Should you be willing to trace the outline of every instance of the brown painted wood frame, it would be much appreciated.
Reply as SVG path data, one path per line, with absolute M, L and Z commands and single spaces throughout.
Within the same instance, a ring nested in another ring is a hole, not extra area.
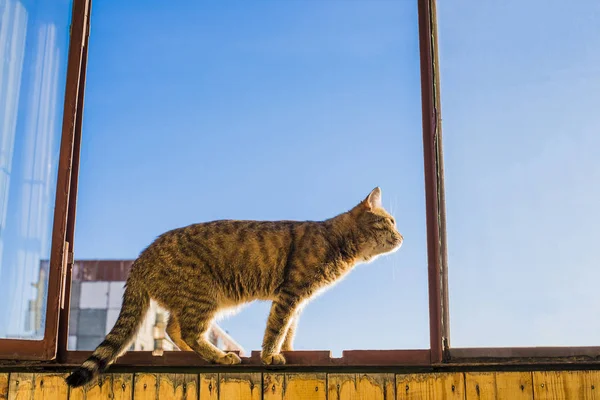
M 78 109 L 80 75 L 82 70 L 82 53 L 89 10 L 89 2 L 85 0 L 73 0 L 71 27 L 65 93 L 62 130 L 61 139 L 51 248 L 47 302 L 44 335 L 43 340 L 0 339 L 0 359 L 39 360 L 50 360 L 56 357 L 59 319 L 59 312 L 61 305 L 61 292 L 65 289 L 64 270 L 64 265 L 70 250 L 66 237 L 70 186 L 73 161 L 73 148 L 75 137 L 75 122 Z

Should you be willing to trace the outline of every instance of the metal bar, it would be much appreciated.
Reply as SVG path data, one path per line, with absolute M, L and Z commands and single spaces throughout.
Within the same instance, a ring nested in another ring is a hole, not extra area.
M 66 236 L 66 241 L 70 243 L 70 249 L 71 255 L 70 260 L 65 267 L 65 280 L 63 292 L 63 307 L 60 311 L 58 337 L 57 359 L 60 362 L 65 359 L 68 345 L 68 333 L 71 289 L 73 261 L 72 257 L 74 246 L 74 235 L 75 229 L 77 197 L 81 142 L 83 118 L 85 87 L 87 67 L 88 49 L 91 20 L 92 4 L 92 0 L 85 0 L 87 4 L 87 9 L 85 35 L 83 44 L 82 57 L 79 79 L 78 102 L 76 117 L 74 136 L 72 168 L 70 183 Z
M 421 76 L 422 110 L 424 162 L 427 234 L 428 264 L 428 275 L 430 330 L 431 363 L 441 363 L 444 356 L 444 342 L 448 341 L 447 320 L 447 308 L 445 304 L 447 297 L 447 278 L 445 264 L 445 228 L 443 198 L 443 174 L 441 160 L 441 122 L 437 65 L 435 5 L 435 0 L 418 0 L 419 33 Z
M 56 355 L 59 312 L 61 301 L 61 292 L 63 279 L 66 242 L 67 216 L 74 142 L 74 131 L 75 125 L 84 35 L 88 9 L 86 0 L 74 0 L 73 5 L 66 81 L 61 140 L 57 180 L 49 273 L 48 290 L 46 313 L 46 322 L 43 340 L 38 341 L 22 340 L 0 340 L 0 358 L 5 359 L 38 360 L 46 360 L 53 359 Z

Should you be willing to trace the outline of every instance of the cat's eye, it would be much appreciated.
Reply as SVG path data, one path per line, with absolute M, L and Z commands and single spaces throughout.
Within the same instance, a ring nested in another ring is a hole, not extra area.
M 393 226 L 394 224 L 395 226 L 395 222 L 396 223 L 394 218 L 392 217 L 389 218 L 389 219 Z

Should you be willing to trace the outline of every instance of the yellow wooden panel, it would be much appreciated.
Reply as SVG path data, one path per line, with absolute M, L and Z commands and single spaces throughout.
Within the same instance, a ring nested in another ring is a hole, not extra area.
M 501 373 L 496 373 L 496 395 L 498 400 L 529 400 L 533 399 L 533 389 L 532 372 L 503 372 Z
M 112 375 L 102 375 L 85 386 L 74 388 L 70 388 L 69 395 L 69 400 L 90 400 L 109 399 L 112 394 Z
M 299 373 L 297 374 L 285 374 L 284 399 L 287 400 L 324 400 L 327 398 L 326 387 L 326 374 L 319 374 Z
M 261 400 L 262 394 L 261 373 L 231 373 L 229 374 L 221 374 L 219 377 L 219 399 L 244 400 Z
M 579 400 L 596 399 L 600 399 L 599 377 L 598 372 L 588 371 L 565 371 L 561 372 L 555 371 L 539 371 L 533 373 L 534 399 L 575 399 Z
M 158 382 L 159 382 L 157 374 L 147 373 L 136 373 L 134 377 L 134 383 L 133 398 L 136 400 L 156 400 L 158 397 Z
M 8 396 L 9 400 L 30 400 L 34 398 L 34 373 L 11 373 L 9 379 L 9 391 Z
M 112 374 L 112 392 L 113 396 L 112 400 L 131 400 L 133 391 L 133 382 L 134 378 L 133 374 Z
M 429 374 L 417 374 L 405 375 L 401 374 L 396 376 L 396 399 L 429 399 L 433 400 L 458 399 L 465 399 L 464 384 L 464 377 L 462 373 L 433 373 Z
M 496 400 L 496 374 L 493 372 L 486 372 L 484 373 L 465 373 L 466 399 L 489 400 Z
M 357 399 L 357 392 L 358 392 L 355 374 L 330 374 L 327 376 L 328 386 L 328 400 L 352 400 Z
M 0 374 L 0 400 L 7 400 L 8 398 L 9 377 L 10 376 L 6 373 L 2 373 L 4 374 Z
M 263 376 L 263 400 L 283 400 L 284 392 L 284 374 L 272 373 L 265 373 Z
M 68 386 L 65 380 L 66 374 L 35 374 L 34 381 L 34 400 L 68 400 Z
M 218 400 L 219 396 L 218 389 L 219 389 L 218 384 L 218 374 L 200 374 L 200 388 L 199 392 L 200 396 L 200 400 Z
M 198 400 L 198 376 L 194 374 L 159 374 L 158 397 L 161 400 L 171 399 L 192 400 Z
M 386 400 L 395 398 L 395 378 L 393 374 L 330 374 L 328 377 L 328 399 L 343 400 Z

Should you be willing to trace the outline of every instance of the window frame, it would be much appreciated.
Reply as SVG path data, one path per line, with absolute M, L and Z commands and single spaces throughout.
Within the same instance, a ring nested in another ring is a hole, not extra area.
M 74 165 L 73 154 L 73 144 L 77 136 L 75 123 L 76 115 L 81 110 L 79 93 L 80 77 L 82 70 L 82 54 L 83 44 L 87 40 L 89 8 L 89 1 L 83 0 L 73 0 L 67 66 L 61 138 L 58 167 L 49 269 L 44 335 L 43 339 L 39 340 L 9 339 L 0 339 L 0 359 L 11 360 L 53 360 L 57 354 L 59 319 L 59 311 L 64 304 L 62 293 L 65 289 L 64 268 L 67 258 L 73 253 L 66 238 L 70 196 L 69 191 L 72 178 L 72 169 Z
M 430 6 L 430 0 L 418 0 L 418 23 L 420 50 L 421 86 L 425 172 L 428 266 L 429 312 L 430 328 L 430 349 L 378 350 L 345 350 L 340 358 L 332 358 L 330 351 L 301 351 L 285 352 L 288 365 L 335 366 L 428 366 L 442 361 L 443 352 L 441 323 L 437 322 L 442 314 L 442 308 L 439 302 L 439 293 L 441 289 L 440 261 L 440 227 L 438 213 L 440 179 L 444 180 L 438 169 L 438 156 L 433 146 L 441 132 L 438 128 L 440 116 L 435 107 L 437 100 L 439 110 L 439 85 L 434 85 L 436 78 L 432 65 L 435 48 L 430 41 L 425 41 L 433 34 Z M 128 351 L 116 361 L 115 365 L 140 366 L 193 366 L 198 367 L 211 365 L 192 352 L 166 351 L 160 356 L 154 356 L 151 351 Z M 59 362 L 67 364 L 79 364 L 91 355 L 92 351 L 71 350 L 67 349 L 70 295 L 73 264 L 72 257 L 66 268 L 66 282 L 64 296 L 65 307 L 61 310 L 60 319 L 58 357 Z M 67 236 L 69 242 L 73 244 L 76 207 L 78 164 L 82 131 L 81 126 L 81 119 L 77 119 L 76 133 L 71 198 Z M 260 351 L 252 351 L 250 357 L 242 357 L 242 365 L 261 365 Z M 83 104 L 85 77 L 85 69 L 81 76 L 80 95 Z M 87 45 L 85 45 L 83 67 L 87 66 Z M 436 121 L 431 121 L 430 116 L 435 116 Z

